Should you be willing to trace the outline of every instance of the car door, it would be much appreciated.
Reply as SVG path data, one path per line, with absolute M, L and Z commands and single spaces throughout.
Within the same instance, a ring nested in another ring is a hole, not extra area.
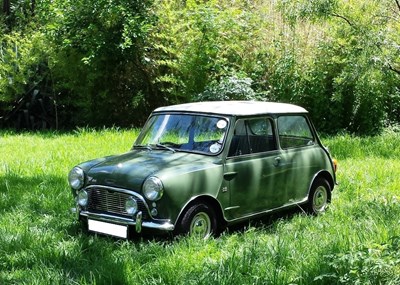
M 291 203 L 304 201 L 307 198 L 310 185 L 312 180 L 318 171 L 324 167 L 321 164 L 323 154 L 321 148 L 318 144 L 309 122 L 305 115 L 282 115 L 277 117 L 277 126 L 280 148 L 282 149 L 281 156 L 281 160 L 285 162 L 286 173 L 286 177 L 284 189 L 282 193 L 282 197 L 286 203 Z
M 277 149 L 277 145 L 273 127 L 273 118 L 263 117 L 262 118 L 244 119 L 237 120 L 235 127 L 234 134 L 231 141 L 228 155 L 224 167 L 225 190 L 229 196 L 229 202 L 225 205 L 225 217 L 230 220 L 262 212 L 280 206 L 282 202 L 281 193 L 285 184 L 285 180 L 284 171 L 281 166 L 281 152 Z

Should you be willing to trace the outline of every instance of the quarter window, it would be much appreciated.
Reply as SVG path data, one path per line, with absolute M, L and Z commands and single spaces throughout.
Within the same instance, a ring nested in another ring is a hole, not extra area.
M 283 149 L 313 145 L 315 140 L 307 120 L 304 116 L 280 116 L 278 119 L 278 129 L 280 144 Z

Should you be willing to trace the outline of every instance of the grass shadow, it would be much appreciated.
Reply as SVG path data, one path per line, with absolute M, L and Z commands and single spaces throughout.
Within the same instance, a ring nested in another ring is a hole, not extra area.
M 274 232 L 276 223 L 283 220 L 289 222 L 290 222 L 293 217 L 299 214 L 305 213 L 299 206 L 297 207 L 293 207 L 280 211 L 259 216 L 252 219 L 247 220 L 236 223 L 227 227 L 225 231 L 227 233 L 245 233 L 249 228 L 253 227 L 259 229 L 264 229 L 270 232 Z

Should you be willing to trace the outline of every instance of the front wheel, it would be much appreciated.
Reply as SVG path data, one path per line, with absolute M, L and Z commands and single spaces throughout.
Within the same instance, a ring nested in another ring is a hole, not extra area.
M 311 214 L 317 215 L 323 213 L 327 208 L 331 200 L 331 188 L 327 180 L 322 178 L 317 178 L 314 182 L 310 191 L 308 200 L 307 209 Z
M 211 207 L 205 204 L 195 204 L 190 207 L 184 214 L 178 226 L 178 232 L 181 234 L 185 234 L 196 237 L 201 238 L 206 238 L 217 233 L 217 221 L 216 217 L 215 212 Z

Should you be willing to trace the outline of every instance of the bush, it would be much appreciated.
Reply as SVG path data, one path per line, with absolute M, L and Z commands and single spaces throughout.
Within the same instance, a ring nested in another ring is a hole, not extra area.
M 195 101 L 216 101 L 239 100 L 262 100 L 264 99 L 261 95 L 256 93 L 251 87 L 252 81 L 249 77 L 240 78 L 236 76 L 222 78 L 220 82 L 213 81 L 211 84 L 206 87 L 204 92 L 200 93 L 196 98 L 195 96 Z
M 14 1 L 6 15 L 0 15 L 0 113 L 5 113 L 12 102 L 39 84 L 49 91 L 70 118 L 70 124 L 79 126 L 141 125 L 151 110 L 161 105 L 203 100 L 255 99 L 295 103 L 308 109 L 321 131 L 331 133 L 342 131 L 360 134 L 377 134 L 385 126 L 400 122 L 400 59 L 398 24 L 397 19 L 399 8 L 393 0 L 376 1 L 308 0 L 289 1 L 283 0 L 268 2 L 213 0 L 209 1 L 137 0 L 92 0 L 84 1 L 56 0 L 51 1 Z

